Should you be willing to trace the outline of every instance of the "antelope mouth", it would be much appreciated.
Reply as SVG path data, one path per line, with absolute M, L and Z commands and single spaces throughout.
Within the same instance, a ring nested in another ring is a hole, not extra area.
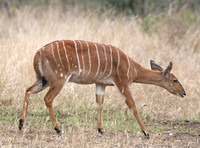
M 178 97 L 182 98 L 187 95 L 183 94 L 185 95 L 179 94 L 177 94 Z

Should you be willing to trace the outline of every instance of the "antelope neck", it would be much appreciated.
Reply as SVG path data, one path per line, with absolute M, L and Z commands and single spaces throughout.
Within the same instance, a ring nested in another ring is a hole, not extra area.
M 138 64 L 135 64 L 135 67 L 137 72 L 137 76 L 135 80 L 133 81 L 137 83 L 149 84 L 156 85 L 160 86 L 160 83 L 158 83 L 162 80 L 161 73 L 160 71 L 156 71 L 147 69 Z

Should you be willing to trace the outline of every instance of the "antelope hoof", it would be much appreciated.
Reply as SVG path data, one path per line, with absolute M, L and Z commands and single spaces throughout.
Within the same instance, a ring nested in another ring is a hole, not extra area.
M 19 128 L 20 132 L 23 126 L 23 120 L 21 118 L 19 121 Z
M 144 134 L 146 139 L 150 139 L 150 135 L 144 131 L 142 131 Z
M 53 129 L 55 129 L 57 134 L 61 134 L 61 130 L 60 130 L 56 128 Z
M 98 131 L 102 136 L 103 133 L 101 129 L 99 128 L 98 127 Z

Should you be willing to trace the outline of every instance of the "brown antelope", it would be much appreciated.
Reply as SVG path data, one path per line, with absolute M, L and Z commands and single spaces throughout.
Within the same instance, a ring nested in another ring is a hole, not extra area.
M 25 97 L 21 118 L 19 121 L 19 129 L 21 130 L 24 123 L 30 98 L 30 96 L 39 92 L 50 86 L 48 91 L 44 98 L 45 103 L 49 111 L 52 123 L 57 133 L 61 133 L 59 125 L 55 117 L 52 106 L 53 99 L 56 97 L 66 83 L 73 82 L 83 84 L 89 84 L 96 83 L 96 99 L 98 110 L 98 114 L 97 129 L 99 133 L 102 133 L 101 126 L 101 114 L 103 105 L 105 86 L 115 86 L 123 97 L 130 110 L 132 111 L 138 122 L 144 135 L 149 139 L 149 135 L 146 130 L 144 125 L 139 116 L 137 111 L 136 106 L 131 94 L 130 86 L 132 82 L 150 84 L 156 85 L 164 88 L 171 93 L 180 97 L 184 97 L 186 95 L 182 86 L 175 76 L 170 72 L 172 68 L 172 62 L 169 63 L 168 67 L 164 70 L 151 59 L 150 64 L 152 70 L 146 69 L 134 61 L 120 50 L 114 46 L 78 40 L 64 40 L 62 41 L 55 41 L 44 46 L 38 50 L 34 58 L 34 69 L 37 77 L 37 81 L 33 85 L 26 89 Z

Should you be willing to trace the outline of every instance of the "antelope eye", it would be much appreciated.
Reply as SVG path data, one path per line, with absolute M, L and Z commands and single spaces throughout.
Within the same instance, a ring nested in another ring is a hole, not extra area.
M 176 83 L 179 81 L 177 80 L 172 80 Z

